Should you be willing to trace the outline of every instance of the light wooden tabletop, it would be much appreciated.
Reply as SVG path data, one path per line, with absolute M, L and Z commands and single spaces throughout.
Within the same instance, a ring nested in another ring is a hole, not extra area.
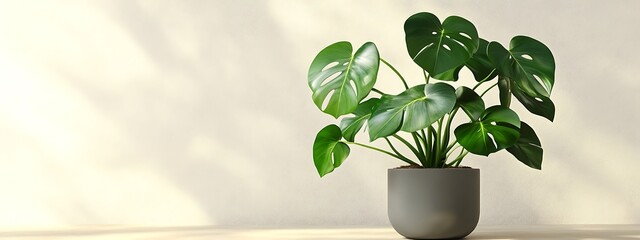
M 87 226 L 53 229 L 0 229 L 0 239 L 41 239 L 45 240 L 56 239 L 113 239 L 124 240 L 133 239 L 140 240 L 151 239 L 155 240 L 208 239 L 243 240 L 251 240 L 255 239 L 268 240 L 282 239 L 291 240 L 312 240 L 331 239 L 348 240 L 355 239 L 359 240 L 398 239 L 405 239 L 387 227 L 357 227 L 351 228 L 347 227 L 327 228 L 252 228 L 207 226 L 191 227 L 140 227 L 118 226 Z M 499 239 L 503 240 L 538 239 L 640 239 L 640 225 L 541 225 L 537 226 L 480 226 L 466 239 Z

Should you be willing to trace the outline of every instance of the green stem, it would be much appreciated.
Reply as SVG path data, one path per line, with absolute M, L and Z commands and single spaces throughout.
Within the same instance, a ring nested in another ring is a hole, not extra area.
M 454 151 L 460 147 L 462 146 L 460 145 L 458 145 L 456 146 L 451 149 L 449 149 L 451 150 L 446 152 L 448 152 L 447 154 L 447 158 L 449 158 L 449 157 Z
M 442 131 L 442 119 L 439 119 L 438 122 L 438 127 L 437 136 L 434 142 L 434 143 L 436 146 L 436 153 L 434 161 L 436 162 L 435 167 L 439 167 L 441 164 L 440 165 L 441 151 Z
M 385 139 L 389 146 L 395 154 L 402 158 L 403 158 L 412 162 L 414 162 L 410 160 L 405 156 L 398 151 L 394 146 L 389 139 L 385 137 L 384 139 Z
M 470 152 L 466 151 L 463 150 L 464 153 L 460 155 L 457 159 L 455 166 L 456 167 L 458 167 L 461 162 L 464 158 L 464 157 Z
M 480 96 L 481 97 L 483 97 L 487 92 L 499 84 L 497 83 L 494 84 L 485 90 Z
M 423 166 L 426 165 L 426 158 L 424 152 L 424 151 L 422 148 L 422 144 L 421 144 L 419 139 L 418 138 L 417 133 L 413 132 L 411 133 L 414 140 L 419 153 L 420 153 L 420 155 L 419 159 Z
M 381 95 L 385 95 L 385 93 L 375 88 L 372 88 L 372 91 L 377 93 Z
M 408 89 L 409 88 L 407 83 L 403 76 L 395 69 L 392 65 L 382 58 L 379 59 L 392 70 L 402 81 L 405 88 L 406 89 Z
M 410 160 L 411 159 L 404 158 L 400 156 L 382 149 L 381 149 L 371 146 L 355 142 L 351 142 L 343 141 L 345 143 L 349 144 L 353 144 L 370 149 L 380 152 L 384 153 L 391 156 L 399 159 L 407 163 L 414 165 L 418 165 L 418 164 Z
M 445 126 L 444 134 L 444 138 L 442 144 L 443 147 L 449 145 L 450 137 L 450 130 L 452 122 L 459 108 L 457 108 L 450 113 Z M 446 150 L 445 153 L 447 152 Z
M 480 85 L 489 80 L 489 77 L 494 73 L 496 69 L 494 68 L 487 76 L 475 85 L 472 89 L 473 90 L 477 89 Z
M 408 147 L 421 162 L 422 162 L 420 154 L 409 142 L 400 136 L 396 134 L 393 134 L 392 136 L 400 141 Z
M 456 146 L 457 141 L 453 141 L 452 143 L 448 145 L 445 152 L 449 152 L 452 148 L 455 144 Z
M 429 150 L 430 150 L 429 146 L 427 142 L 427 136 L 423 128 L 421 131 L 422 135 L 422 139 L 423 147 L 425 151 L 425 158 L 427 161 L 428 163 L 429 154 Z
M 435 152 L 434 149 L 435 147 L 433 143 L 433 139 L 435 136 L 435 130 L 432 126 L 429 126 L 428 130 L 427 128 L 427 144 L 429 148 L 429 155 L 427 158 L 427 162 L 428 162 L 430 167 L 434 167 L 433 166 L 435 162 L 434 160 L 435 156 Z

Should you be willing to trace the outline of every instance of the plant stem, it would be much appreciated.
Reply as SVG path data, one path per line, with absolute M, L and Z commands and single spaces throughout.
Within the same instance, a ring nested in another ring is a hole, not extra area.
M 460 145 L 458 145 L 454 147 L 448 151 L 447 156 L 447 158 L 457 149 L 462 146 Z
M 497 83 L 494 84 L 485 90 L 480 96 L 481 97 L 483 97 L 487 92 L 499 84 Z
M 406 140 L 400 136 L 396 134 L 391 135 L 406 145 L 416 156 L 421 162 L 423 161 L 421 156 L 419 152 Z
M 428 162 L 430 148 L 429 148 L 427 140 L 427 136 L 423 128 L 421 131 L 422 135 L 422 139 L 423 147 L 425 151 L 425 158 L 427 161 Z
M 438 122 L 438 127 L 437 136 L 434 142 L 434 143 L 436 146 L 436 150 L 434 162 L 435 162 L 435 167 L 439 167 L 440 165 L 441 150 L 442 132 L 442 119 L 439 119 Z
M 435 154 L 433 142 L 433 138 L 435 135 L 435 130 L 432 126 L 428 126 L 430 127 L 427 130 L 427 144 L 429 148 L 429 156 L 427 157 L 428 161 L 430 167 L 433 167 L 434 163 L 435 163 L 433 159 L 435 158 Z
M 480 85 L 489 80 L 489 77 L 493 74 L 496 69 L 494 68 L 487 76 L 475 85 L 472 89 L 473 90 L 477 89 Z
M 458 167 L 463 158 L 469 153 L 466 149 L 463 148 L 460 152 L 457 158 L 456 159 L 445 165 L 452 167 L 450 166 Z
M 452 122 L 459 108 L 457 108 L 450 113 L 446 124 L 445 126 L 444 135 L 444 139 L 442 143 L 443 148 L 444 147 L 449 145 L 450 135 L 450 130 Z M 445 152 L 446 154 L 446 151 Z
M 426 84 L 428 84 L 430 79 L 430 76 L 427 75 L 425 70 L 422 70 L 423 75 L 425 79 Z
M 406 89 L 410 88 L 409 87 L 405 79 L 404 78 L 392 65 L 382 58 L 379 59 L 392 70 L 402 81 L 405 88 Z
M 455 141 L 453 142 L 447 146 L 446 151 L 447 152 L 448 152 L 456 145 L 457 141 Z
M 414 165 L 419 165 L 409 159 L 395 154 L 382 149 L 381 149 L 371 146 L 355 142 L 341 141 L 348 144 L 353 144 L 370 149 L 384 153 L 391 156 L 399 159 L 409 164 Z
M 463 151 L 464 153 L 460 155 L 457 159 L 455 166 L 456 167 L 458 167 L 461 162 L 464 158 L 469 152 L 464 150 Z
M 419 153 L 420 153 L 420 155 L 419 159 L 423 166 L 426 165 L 426 157 L 422 148 L 422 144 L 421 144 L 419 139 L 418 138 L 417 133 L 413 132 L 411 133 L 414 140 Z
M 400 153 L 394 146 L 389 139 L 385 137 L 386 138 L 384 138 L 394 153 L 399 156 L 410 161 L 412 161 L 407 158 L 407 157 Z
M 385 93 L 375 88 L 372 88 L 372 91 L 377 93 L 381 95 L 385 95 Z

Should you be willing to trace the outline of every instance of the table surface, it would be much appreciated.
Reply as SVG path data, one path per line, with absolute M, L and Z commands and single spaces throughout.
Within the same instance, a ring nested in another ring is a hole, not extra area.
M 247 240 L 257 239 L 266 240 L 276 239 L 297 240 L 305 240 L 336 239 L 345 240 L 356 239 L 360 240 L 397 239 L 405 239 L 388 227 L 359 227 L 313 228 L 252 228 L 207 226 L 189 227 L 142 227 L 120 226 L 84 226 L 52 229 L 0 229 L 0 239 L 87 239 L 91 240 L 98 239 L 111 239 L 126 240 L 131 239 L 142 240 L 147 239 L 151 240 L 202 239 Z M 506 240 L 535 239 L 640 239 L 640 225 L 538 225 L 534 226 L 480 226 L 466 239 L 497 239 Z

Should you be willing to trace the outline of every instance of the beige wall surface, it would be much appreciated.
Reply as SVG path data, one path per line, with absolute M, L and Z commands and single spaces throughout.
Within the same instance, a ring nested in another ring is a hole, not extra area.
M 638 30 L 640 1 L 240 1 L 3 1 L 0 5 L 0 226 L 25 226 L 95 224 L 190 225 L 386 225 L 386 170 L 401 164 L 380 154 L 353 147 L 347 163 L 320 180 L 312 164 L 311 147 L 316 131 L 336 120 L 318 111 L 311 101 L 305 73 L 316 52 L 331 43 L 345 39 L 359 45 L 367 41 L 375 41 L 383 57 L 392 63 L 415 85 L 422 81 L 419 69 L 406 54 L 402 24 L 409 15 L 422 11 L 433 12 L 442 19 L 450 15 L 460 15 L 475 23 L 481 37 L 507 44 L 512 35 L 529 35 L 547 44 L 555 56 L 557 68 L 553 97 L 558 111 L 553 124 L 516 107 L 523 119 L 535 127 L 544 144 L 545 156 L 542 172 L 527 168 L 504 151 L 487 157 L 470 156 L 462 163 L 482 169 L 482 224 L 640 223 L 640 161 L 635 150 L 640 143 L 640 79 L 640 34 Z M 391 71 L 383 67 L 378 80 L 381 88 L 395 93 L 403 89 Z M 462 72 L 462 83 L 472 84 L 470 72 Z

